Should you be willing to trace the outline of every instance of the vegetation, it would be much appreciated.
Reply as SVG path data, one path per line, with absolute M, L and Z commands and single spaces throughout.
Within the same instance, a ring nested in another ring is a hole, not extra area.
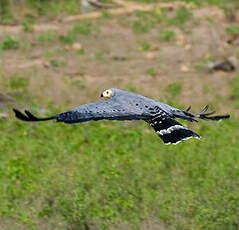
M 201 122 L 199 126 L 184 123 L 203 136 L 200 141 L 195 139 L 181 143 L 176 146 L 165 146 L 150 127 L 146 123 L 140 122 L 135 123 L 121 122 L 91 122 L 75 126 L 51 122 L 41 123 L 24 123 L 12 117 L 7 121 L 0 120 L 1 149 L 0 160 L 0 217 L 2 221 L 11 220 L 12 228 L 33 229 L 42 229 L 42 223 L 50 229 L 119 229 L 124 226 L 128 229 L 140 229 L 143 224 L 154 222 L 156 217 L 158 226 L 170 229 L 237 229 L 239 225 L 238 217 L 239 209 L 238 180 L 239 176 L 237 168 L 239 164 L 238 150 L 239 124 L 235 118 L 218 123 Z M 26 92 L 28 80 L 13 75 L 5 85 L 7 93 Z M 181 83 L 174 83 L 167 86 L 168 100 L 174 105 L 181 91 Z M 66 110 L 62 107 L 53 107 L 50 103 L 47 109 L 51 114 Z M 132 91 L 138 91 L 133 84 L 128 84 L 126 88 Z M 39 107 L 35 102 L 31 107 Z M 238 89 L 233 89 L 232 94 Z
M 53 219 L 54 229 L 59 229 L 62 221 L 68 229 L 117 229 L 123 222 L 131 229 L 139 229 L 143 222 L 152 221 L 156 217 L 158 224 L 171 229 L 237 229 L 239 225 L 238 218 L 239 209 L 238 182 L 238 173 L 237 166 L 239 162 L 238 152 L 239 144 L 238 120 L 232 119 L 219 124 L 201 123 L 200 127 L 193 126 L 193 129 L 205 137 L 201 141 L 195 140 L 184 142 L 176 146 L 164 146 L 153 130 L 143 123 L 138 123 L 136 127 L 130 123 L 104 122 L 99 123 L 95 122 L 74 126 L 53 123 L 27 124 L 11 118 L 8 122 L 0 121 L 0 131 L 1 135 L 0 176 L 1 180 L 0 213 L 2 219 L 13 219 L 13 226 L 20 226 L 27 229 L 40 229 L 39 223 L 51 224 L 47 221 Z M 52 112 L 60 111 L 64 108 L 49 108 Z
M 27 87 L 29 83 L 29 79 L 26 77 L 21 77 L 13 75 L 14 76 L 11 76 L 7 77 L 4 81 L 4 85 L 8 90 L 13 91 L 19 91 L 17 92 L 21 91 L 26 90 L 26 86 Z
M 91 34 L 94 33 L 96 34 L 100 32 L 100 31 L 99 27 L 98 27 L 96 22 L 93 23 L 91 20 L 86 20 L 82 22 L 77 22 L 75 23 L 73 28 L 68 31 L 67 34 L 63 35 L 60 36 L 60 40 L 63 42 L 67 43 L 71 43 L 75 42 L 78 36 L 80 35 L 84 35 L 86 36 Z
M 34 21 L 32 19 L 28 18 L 27 18 L 23 21 L 22 25 L 23 31 L 27 33 L 28 31 L 29 33 L 34 31 L 33 24 Z
M 239 35 L 239 26 L 231 26 L 229 27 L 228 27 L 225 29 L 228 34 L 235 35 Z
M 157 71 L 153 68 L 148 69 L 146 70 L 146 74 L 152 77 L 156 77 L 157 73 Z
M 46 32 L 41 34 L 38 39 L 39 42 L 46 43 L 51 42 L 55 42 L 57 38 L 56 33 L 55 31 L 51 30 L 50 30 Z
M 83 103 L 81 91 L 89 99 L 109 82 L 129 91 L 140 93 L 145 86 L 147 92 L 158 90 L 163 91 L 165 102 L 178 107 L 183 107 L 179 99 L 193 95 L 185 91 L 185 87 L 197 87 L 195 97 L 201 97 L 200 93 L 206 94 L 209 103 L 225 104 L 226 110 L 231 111 L 232 118 L 219 123 L 202 121 L 198 123 L 180 122 L 202 136 L 201 140 L 192 139 L 181 143 L 176 146 L 165 146 L 151 127 L 143 121 L 121 122 L 108 121 L 84 123 L 77 125 L 69 125 L 53 122 L 25 123 L 15 119 L 11 109 L 13 105 L 1 106 L 0 113 L 5 112 L 9 117 L 0 120 L 0 229 L 7 230 L 17 229 L 36 230 L 48 229 L 53 230 L 116 230 L 120 229 L 133 230 L 144 229 L 197 230 L 239 230 L 239 157 L 238 153 L 239 143 L 238 114 L 239 102 L 239 73 L 224 73 L 216 72 L 209 76 L 207 69 L 208 56 L 193 55 L 195 42 L 187 43 L 196 40 L 185 34 L 185 44 L 181 45 L 174 42 L 162 43 L 175 40 L 177 28 L 183 29 L 194 19 L 188 8 L 181 8 L 176 11 L 155 10 L 146 13 L 137 11 L 130 18 L 126 16 L 111 20 L 115 16 L 105 13 L 101 20 L 88 20 L 70 25 L 61 30 L 34 30 L 34 24 L 40 16 L 56 18 L 60 15 L 79 13 L 80 5 L 78 0 L 23 0 L 18 3 L 19 10 L 23 16 L 20 32 L 1 36 L 0 46 L 1 58 L 10 65 L 0 70 L 0 90 L 15 99 L 17 108 L 25 108 L 26 104 L 34 113 L 43 116 L 51 115 L 69 109 L 73 97 Z M 16 11 L 10 0 L 0 0 L 0 21 L 14 20 Z M 116 25 L 121 20 L 122 35 L 109 28 L 100 30 L 98 23 Z M 223 5 L 227 0 L 184 0 L 190 3 Z M 227 94 L 227 98 L 215 94 L 219 79 L 225 82 L 222 95 Z M 181 59 L 195 70 L 188 73 L 180 72 Z M 238 35 L 238 26 L 227 25 L 224 30 L 229 34 Z M 48 98 L 56 93 L 59 106 Z M 232 48 L 227 45 L 227 53 L 231 50 L 238 54 L 236 45 Z M 216 54 L 208 47 L 207 52 L 216 60 Z M 192 46 L 188 55 L 185 48 L 187 44 Z M 59 84 L 59 92 L 53 92 L 55 85 Z M 208 84 L 208 79 L 212 79 L 216 85 Z M 193 81 L 186 82 L 188 74 Z M 210 45 L 205 35 L 204 43 Z M 28 45 L 30 53 L 23 48 Z M 156 39 L 157 33 L 162 25 L 161 31 Z M 195 78 L 201 74 L 200 82 Z M 78 48 L 74 48 L 74 43 L 78 43 Z M 128 34 L 127 43 L 123 40 Z M 45 87 L 51 90 L 45 93 Z M 137 0 L 143 2 L 150 2 L 147 0 Z M 104 32 L 106 36 L 99 36 Z M 148 53 L 155 55 L 150 57 Z M 173 76 L 176 72 L 178 77 Z
M 186 7 L 182 7 L 177 10 L 175 10 L 173 17 L 169 16 L 169 12 L 164 9 L 157 10 L 153 10 L 149 12 L 136 11 L 135 13 L 136 19 L 137 20 L 133 21 L 132 26 L 134 33 L 139 34 L 141 34 L 149 32 L 152 28 L 156 27 L 159 23 L 166 25 L 166 26 L 175 25 L 184 30 L 183 25 L 191 18 L 192 14 Z M 163 39 L 173 39 L 174 37 L 174 32 L 172 31 L 167 31 L 162 35 Z
M 171 24 L 177 25 L 180 26 L 186 23 L 188 19 L 192 16 L 191 12 L 185 7 L 182 7 L 175 12 L 175 16 L 171 19 L 168 19 L 168 23 Z
M 176 82 L 174 83 L 172 83 L 167 86 L 166 90 L 167 94 L 166 103 L 173 105 L 176 107 L 179 107 L 176 102 L 178 101 L 178 96 L 180 95 L 182 86 L 181 85 L 180 83 Z
M 239 97 L 239 77 L 234 78 L 230 83 L 231 91 L 231 98 L 234 99 L 238 99 Z
M 159 40 L 164 41 L 171 41 L 175 39 L 175 32 L 173 31 L 160 31 L 159 35 L 158 36 Z
M 66 66 L 67 64 L 67 62 L 63 61 L 59 61 L 54 59 L 50 61 L 51 66 L 55 67 Z
M 56 17 L 60 14 L 67 13 L 75 13 L 79 12 L 81 6 L 80 2 L 82 1 L 78 0 L 52 0 L 48 1 L 34 0 L 23 0 L 16 3 L 12 0 L 0 0 L 0 22 L 10 21 L 14 19 L 15 18 L 23 17 L 24 18 L 30 18 L 28 17 L 34 18 L 38 16 L 52 17 Z
M 143 40 L 140 44 L 140 50 L 145 51 L 150 51 L 152 48 L 152 44 L 148 42 L 144 41 Z
M 154 27 L 155 23 L 155 22 L 151 16 L 151 14 L 140 11 L 136 11 L 135 14 L 137 18 L 138 19 L 134 21 L 132 25 L 133 29 L 133 31 L 137 34 L 147 33 L 148 32 Z
M 3 50 L 16 49 L 19 47 L 19 43 L 18 39 L 14 36 L 8 35 L 10 36 L 6 36 L 5 40 L 1 43 L 0 44 L 0 50 Z
M 51 0 L 47 1 L 37 0 L 23 0 L 18 2 L 16 7 L 14 0 L 0 0 L 0 22 L 12 21 L 16 18 L 29 18 L 29 16 L 33 18 L 41 16 L 53 18 L 57 17 L 63 14 L 74 14 L 80 12 L 81 4 L 81 0 Z M 197 0 L 181 0 L 188 3 L 193 3 L 199 5 L 217 5 L 221 7 L 225 8 L 226 4 L 233 2 L 233 3 L 237 3 L 237 0 L 203 0 L 205 1 Z M 176 0 L 135 0 L 133 1 L 140 2 L 152 3 L 159 2 L 171 2 Z M 110 18 L 111 16 L 107 12 L 103 12 L 105 17 Z M 110 2 L 110 0 L 101 0 L 104 2 Z M 181 13 L 185 14 L 181 10 L 180 14 Z M 181 15 L 177 15 L 180 17 L 181 19 Z M 138 24 L 140 23 L 135 23 Z

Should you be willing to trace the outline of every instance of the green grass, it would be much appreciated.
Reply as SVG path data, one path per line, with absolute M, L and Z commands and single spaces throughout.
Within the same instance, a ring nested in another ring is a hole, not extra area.
M 232 80 L 229 85 L 230 85 L 231 91 L 231 99 L 238 99 L 239 97 L 239 76 L 238 76 Z
M 22 30 L 27 33 L 32 33 L 34 31 L 34 27 L 33 26 L 34 20 L 30 18 L 27 18 L 23 21 L 22 26 Z
M 3 82 L 2 83 L 8 91 L 18 91 L 18 92 L 26 90 L 27 85 L 28 87 L 29 82 L 29 78 L 25 77 L 21 77 L 13 75 L 14 76 L 9 76 L 3 80 L 2 80 Z
M 18 1 L 17 3 L 13 0 L 0 0 L 0 23 L 10 22 L 14 22 L 16 18 L 18 22 L 19 20 L 23 22 L 26 18 L 29 18 L 29 16 L 34 18 L 39 17 L 44 17 L 53 19 L 54 18 L 61 17 L 62 15 L 71 14 L 76 14 L 80 12 L 81 7 L 80 0 L 51 0 L 47 1 L 35 0 L 26 0 Z
M 151 68 L 147 69 L 145 73 L 150 76 L 154 78 L 157 76 L 157 72 L 154 68 Z
M 239 35 L 239 26 L 229 26 L 231 27 L 226 27 L 225 31 L 229 34 L 234 35 Z
M 67 66 L 67 62 L 65 61 L 61 61 L 53 59 L 49 61 L 51 62 L 50 63 L 52 67 L 56 67 Z
M 19 41 L 17 37 L 10 35 L 9 34 L 1 44 L 0 42 L 0 50 L 6 50 L 15 49 L 19 48 Z
M 169 19 L 169 24 L 173 24 L 176 25 L 181 26 L 187 22 L 192 16 L 192 13 L 185 7 L 181 7 L 180 9 L 176 10 L 174 17 L 171 19 Z
M 198 124 L 194 123 L 181 122 L 186 126 L 192 129 L 203 137 L 200 141 L 195 139 L 182 142 L 176 146 L 165 146 L 153 130 L 145 122 L 92 122 L 75 125 L 67 125 L 53 122 L 37 123 L 24 123 L 11 116 L 7 121 L 0 120 L 0 219 L 0 229 L 25 229 L 29 230 L 54 229 L 68 230 L 89 229 L 141 229 L 145 223 L 151 224 L 157 220 L 158 228 L 181 230 L 182 229 L 220 230 L 227 229 L 238 230 L 239 198 L 238 192 L 239 182 L 239 159 L 238 152 L 239 124 L 236 118 L 216 123 L 203 121 Z M 28 85 L 27 77 L 10 76 L 4 85 L 7 92 L 25 92 Z M 183 88 L 180 83 L 176 82 L 168 85 L 167 90 L 167 101 L 174 105 Z M 49 115 L 68 109 L 52 107 L 52 103 L 48 102 L 46 108 Z M 131 91 L 138 91 L 135 85 L 128 83 L 125 88 Z M 40 108 L 35 102 L 30 108 Z M 232 87 L 232 93 L 237 90 Z M 236 80 L 231 85 L 236 85 Z
M 90 35 L 92 32 L 92 21 L 91 21 L 87 20 L 89 21 L 84 21 L 80 23 L 79 22 L 75 23 L 73 30 L 76 34 L 86 35 Z
M 134 21 L 132 25 L 133 25 L 133 29 L 134 33 L 139 34 L 145 33 L 149 32 L 152 28 L 152 25 L 149 23 L 145 23 L 141 21 Z
M 152 44 L 146 41 L 142 41 L 141 43 L 140 41 L 140 50 L 145 51 L 150 51 L 152 48 Z
M 0 0 L 0 23 L 4 22 L 12 18 L 11 16 L 11 12 L 9 4 L 9 0 Z
M 127 90 L 133 92 L 138 93 L 138 90 L 135 84 L 131 82 L 127 83 L 125 86 L 125 90 Z
M 94 34 L 92 35 L 94 35 L 98 34 L 100 31 L 99 27 L 96 21 L 92 22 L 94 21 L 88 20 L 86 20 L 82 22 L 76 22 L 73 27 L 73 28 L 70 29 L 65 35 L 61 35 L 59 38 L 62 42 L 67 43 L 74 43 L 79 36 L 82 35 L 86 36 Z
M 231 82 L 230 80 L 229 86 L 231 89 L 230 100 L 231 98 L 231 104 L 234 109 L 238 109 L 239 107 L 239 101 L 238 103 L 239 95 L 239 76 L 235 77 Z
M 180 95 L 182 88 L 181 83 L 177 82 L 173 83 L 172 83 L 168 85 L 166 89 L 167 95 L 167 99 L 166 103 L 177 106 L 178 105 L 174 103 L 177 101 L 178 101 L 178 96 Z
M 42 43 L 55 42 L 57 39 L 56 31 L 52 30 L 49 30 L 45 32 L 39 35 L 41 36 L 38 37 L 38 41 Z
M 76 39 L 76 35 L 75 34 L 72 30 L 67 33 L 67 34 L 59 36 L 60 41 L 64 42 L 65 43 L 74 43 Z
M 161 41 L 165 41 L 166 42 L 175 40 L 175 32 L 173 31 L 169 31 L 169 30 L 167 31 L 160 31 L 158 35 L 158 39 Z
M 113 15 L 108 11 L 106 10 L 102 12 L 104 18 L 108 19 L 109 20 L 113 18 Z
M 168 229 L 238 229 L 239 200 L 238 189 L 239 174 L 238 172 L 239 160 L 238 152 L 239 142 L 238 120 L 233 119 L 219 123 L 210 123 L 202 122 L 199 127 L 195 126 L 192 128 L 204 137 L 201 141 L 195 140 L 184 142 L 176 146 L 164 146 L 153 130 L 143 123 L 107 122 L 94 122 L 71 126 L 52 122 L 35 124 L 21 122 L 12 118 L 7 121 L 0 121 L 0 177 L 1 181 L 0 190 L 0 220 L 11 220 L 11 228 L 34 229 L 42 229 L 42 224 L 53 229 L 120 229 L 120 226 L 125 226 L 129 229 L 140 229 L 143 222 L 157 220 L 160 225 Z
M 230 4 L 228 5 L 226 5 L 221 8 L 223 9 L 226 19 L 230 22 L 234 22 L 236 21 L 236 17 L 238 9 L 239 9 L 239 4 L 238 6 Z
M 183 25 L 192 17 L 192 13 L 186 7 L 182 7 L 175 11 L 173 16 L 169 16 L 169 12 L 164 9 L 157 10 L 153 10 L 149 12 L 137 11 L 135 11 L 135 14 L 136 18 L 132 23 L 132 28 L 134 33 L 138 34 L 142 34 L 150 32 L 156 25 L 160 24 L 160 23 L 168 26 L 172 25 L 176 25 L 182 29 L 184 29 Z
M 57 0 L 44 1 L 38 0 L 24 0 L 26 1 L 22 1 L 20 6 L 24 9 L 30 11 L 34 14 L 34 11 L 38 16 L 42 16 L 55 17 L 59 15 L 59 14 L 66 13 L 72 14 L 73 13 L 78 13 L 80 10 L 81 5 L 79 0 L 65 0 L 61 1 Z
M 153 11 L 148 13 L 141 11 L 135 11 L 136 20 L 132 22 L 132 28 L 134 33 L 137 34 L 141 34 L 149 32 L 156 24 L 160 22 L 161 19 L 159 14 L 157 12 Z
M 77 54 L 80 55 L 84 55 L 85 54 L 85 50 L 83 48 L 81 49 L 76 51 Z

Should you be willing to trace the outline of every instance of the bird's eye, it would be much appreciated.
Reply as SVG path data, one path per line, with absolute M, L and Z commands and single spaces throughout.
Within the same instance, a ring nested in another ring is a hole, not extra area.
M 103 97 L 110 98 L 111 94 L 112 96 L 112 91 L 110 90 L 106 90 L 100 95 Z

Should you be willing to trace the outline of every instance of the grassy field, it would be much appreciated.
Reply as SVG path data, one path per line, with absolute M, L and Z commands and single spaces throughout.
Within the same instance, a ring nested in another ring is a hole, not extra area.
M 18 26 L 0 26 L 0 91 L 16 100 L 16 104 L 2 105 L 0 100 L 0 114 L 7 114 L 7 119 L 0 119 L 0 230 L 117 230 L 239 230 L 239 132 L 238 125 L 239 71 L 228 73 L 219 72 L 209 73 L 207 69 L 207 60 L 213 61 L 230 56 L 239 59 L 238 45 L 232 43 L 239 38 L 239 31 L 236 16 L 238 12 L 238 2 L 230 1 L 236 3 L 234 8 L 225 5 L 223 0 L 208 0 L 204 1 L 222 8 L 212 6 L 193 9 L 183 7 L 174 11 L 154 10 L 148 13 L 136 12 L 131 15 L 116 18 L 104 12 L 104 18 L 67 24 L 45 21 L 63 14 L 72 14 L 80 10 L 74 5 L 79 1 L 61 1 L 60 5 L 52 11 L 50 5 L 57 2 L 36 1 L 42 12 L 30 1 L 21 1 L 26 13 L 30 12 L 34 17 L 21 18 Z M 153 130 L 145 122 L 116 122 L 112 121 L 92 122 L 76 125 L 67 125 L 53 122 L 39 123 L 25 123 L 15 119 L 12 112 L 12 107 L 27 108 L 40 116 L 50 115 L 67 110 L 81 103 L 97 100 L 100 91 L 112 86 L 144 94 L 182 108 L 191 104 L 196 112 L 200 110 L 201 105 L 208 103 L 222 113 L 230 111 L 231 119 L 220 122 L 181 123 L 202 136 L 201 140 L 192 139 L 173 146 L 165 146 Z M 14 18 L 11 10 L 11 2 L 0 0 L 5 6 L 3 18 L 5 22 Z M 220 44 L 215 47 L 215 37 L 211 36 L 212 26 L 219 35 Z M 225 46 L 227 39 L 234 39 L 231 44 Z M 26 15 L 22 11 L 18 16 Z M 200 2 L 195 0 L 186 2 Z M 42 24 L 38 25 L 38 18 Z
M 0 121 L 1 142 L 0 169 L 1 186 L 0 201 L 1 229 L 10 229 L 151 229 L 175 229 L 238 229 L 239 198 L 238 189 L 239 168 L 238 143 L 239 133 L 237 120 L 233 118 L 227 121 L 213 124 L 202 122 L 200 126 L 193 128 L 204 137 L 200 140 L 191 140 L 175 146 L 164 146 L 159 139 L 147 125 L 142 123 L 108 122 L 99 123 L 95 122 L 79 125 L 68 126 L 63 124 L 52 123 L 42 124 L 26 124 L 12 119 L 7 122 Z

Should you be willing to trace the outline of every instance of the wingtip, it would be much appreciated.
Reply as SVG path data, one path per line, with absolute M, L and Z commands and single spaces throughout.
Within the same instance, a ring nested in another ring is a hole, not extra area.
M 13 108 L 13 111 L 15 114 L 19 111 L 17 109 Z
M 230 114 L 228 114 L 224 116 L 224 119 L 229 119 L 230 118 Z
M 14 108 L 13 107 L 13 111 L 16 117 L 17 117 L 18 114 L 20 114 L 22 113 L 18 110 Z
M 24 121 L 28 121 L 29 120 L 27 116 L 26 116 L 18 110 L 14 108 L 13 107 L 14 114 L 15 112 L 15 117 L 19 119 Z
M 51 120 L 56 118 L 56 116 L 47 117 L 45 118 L 39 118 L 35 116 L 30 112 L 27 110 L 23 111 L 25 112 L 23 113 L 18 110 L 14 108 L 13 109 L 13 110 L 15 114 L 16 118 L 20 119 L 21 120 L 30 122 L 41 121 Z
M 220 115 L 222 116 L 218 115 L 220 116 L 215 116 L 209 117 L 209 119 L 217 121 L 220 121 L 225 119 L 229 119 L 230 117 L 230 115 L 228 114 L 226 115 Z

